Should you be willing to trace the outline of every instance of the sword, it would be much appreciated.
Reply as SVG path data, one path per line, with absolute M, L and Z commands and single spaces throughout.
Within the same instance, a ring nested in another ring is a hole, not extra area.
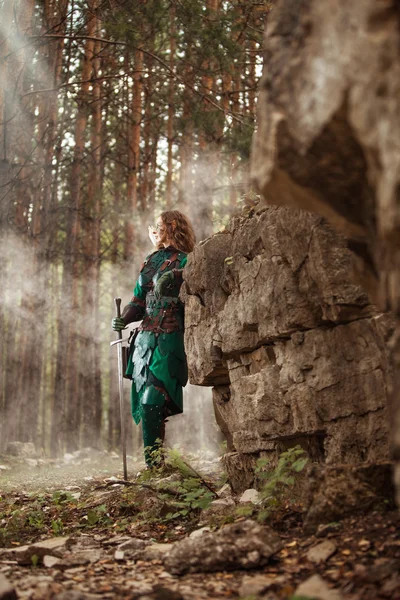
M 122 348 L 122 331 L 117 331 L 117 340 L 111 345 L 117 344 L 118 368 L 119 392 L 120 413 L 121 427 L 121 436 L 122 446 L 123 464 L 124 480 L 127 481 L 127 470 L 126 447 L 126 437 L 125 426 L 124 407 L 123 384 L 123 371 Z M 121 298 L 114 298 L 115 302 L 117 317 L 121 317 Z

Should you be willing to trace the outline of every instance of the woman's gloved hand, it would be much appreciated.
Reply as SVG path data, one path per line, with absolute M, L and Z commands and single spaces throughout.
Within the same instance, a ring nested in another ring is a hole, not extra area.
M 167 295 L 167 291 L 169 287 L 171 287 L 175 280 L 173 271 L 167 271 L 159 277 L 155 284 L 154 291 L 156 297 L 159 298 L 162 296 Z
M 114 317 L 112 321 L 112 329 L 117 332 L 125 329 L 126 327 L 124 320 L 122 317 Z

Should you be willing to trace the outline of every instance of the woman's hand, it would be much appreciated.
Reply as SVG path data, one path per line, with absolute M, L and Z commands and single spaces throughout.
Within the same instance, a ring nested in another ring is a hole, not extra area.
M 112 328 L 113 330 L 118 332 L 127 328 L 126 327 L 123 317 L 114 317 L 112 321 Z
M 167 290 L 171 287 L 174 282 L 174 275 L 173 271 L 167 271 L 159 277 L 155 284 L 154 291 L 156 297 L 159 298 L 162 296 L 166 295 Z

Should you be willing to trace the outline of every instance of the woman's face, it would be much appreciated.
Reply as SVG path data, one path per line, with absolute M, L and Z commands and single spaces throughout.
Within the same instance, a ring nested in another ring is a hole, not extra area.
M 157 244 L 161 243 L 165 243 L 167 240 L 167 235 L 165 226 L 161 217 L 161 216 L 157 219 L 156 226 L 154 232 L 154 234 Z

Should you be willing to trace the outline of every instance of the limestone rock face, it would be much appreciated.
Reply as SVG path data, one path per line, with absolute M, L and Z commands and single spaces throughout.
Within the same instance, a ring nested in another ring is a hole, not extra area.
M 270 14 L 265 37 L 265 67 L 258 106 L 258 130 L 254 140 L 252 162 L 252 178 L 268 204 L 281 204 L 313 211 L 324 216 L 344 233 L 357 261 L 357 278 L 382 310 L 391 309 L 397 320 L 396 329 L 391 342 L 394 367 L 392 413 L 390 417 L 395 458 L 400 458 L 400 209 L 399 199 L 400 179 L 400 64 L 398 57 L 400 38 L 398 1 L 394 0 L 347 2 L 343 0 L 279 0 Z M 400 495 L 400 465 L 396 476 Z
M 228 441 L 225 465 L 233 489 L 238 493 L 252 486 L 255 461 L 262 454 L 273 454 L 300 442 L 313 459 L 332 464 L 382 460 L 388 457 L 387 394 L 389 370 L 385 341 L 392 325 L 388 315 L 378 313 L 355 278 L 355 261 L 344 239 L 318 216 L 282 207 L 263 207 L 253 214 L 232 220 L 228 230 L 205 241 L 190 255 L 185 274 L 186 331 L 185 340 L 191 382 L 198 385 L 214 385 L 213 396 L 217 420 Z

